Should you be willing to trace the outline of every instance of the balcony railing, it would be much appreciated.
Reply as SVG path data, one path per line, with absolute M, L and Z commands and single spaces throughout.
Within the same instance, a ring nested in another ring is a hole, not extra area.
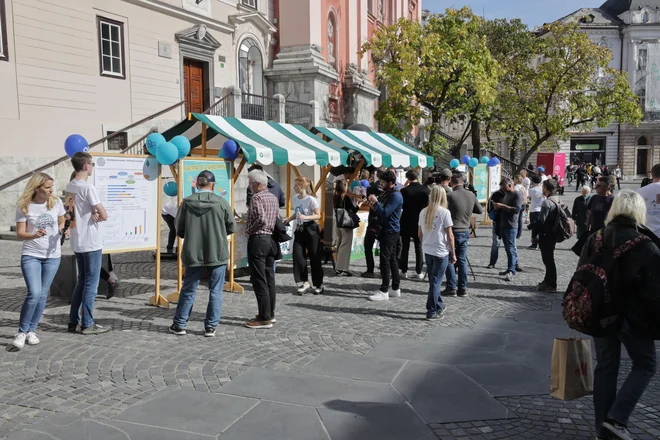
M 277 115 L 278 101 L 272 98 L 268 98 L 263 96 L 245 93 L 240 96 L 242 96 L 241 117 L 244 119 L 258 120 L 263 121 L 278 121 Z
M 214 104 L 203 113 L 214 116 L 229 117 L 233 117 L 235 113 L 234 112 L 234 101 L 230 95 L 226 95 L 221 99 Z
M 301 125 L 308 129 L 313 128 L 313 105 L 294 101 L 285 101 L 285 122 L 288 124 L 296 124 Z

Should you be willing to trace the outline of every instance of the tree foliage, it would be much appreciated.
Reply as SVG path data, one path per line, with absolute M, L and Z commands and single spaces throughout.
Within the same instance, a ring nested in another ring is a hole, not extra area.
M 362 54 L 370 52 L 374 61 L 376 81 L 387 86 L 387 98 L 380 106 L 376 114 L 380 129 L 400 137 L 424 116 L 423 106 L 431 112 L 430 141 L 434 141 L 442 116 L 451 121 L 477 115 L 493 103 L 497 94 L 497 86 L 500 69 L 498 63 L 493 59 L 479 30 L 483 23 L 483 19 L 474 15 L 467 7 L 459 10 L 448 9 L 444 14 L 430 16 L 425 25 L 409 20 L 401 19 L 394 25 L 377 30 L 372 39 L 363 45 Z
M 484 20 L 476 16 L 467 8 L 457 10 L 448 9 L 444 14 L 431 16 L 424 26 L 408 20 L 401 20 L 395 25 L 378 30 L 372 39 L 363 46 L 362 53 L 371 52 L 376 68 L 376 81 L 387 86 L 387 97 L 375 114 L 382 130 L 401 136 L 425 115 L 419 104 L 431 111 L 431 141 L 435 138 L 441 119 L 465 122 L 467 128 L 458 145 L 454 145 L 451 152 L 455 156 L 477 120 L 488 139 L 505 139 L 511 152 L 523 151 L 522 164 L 541 147 L 556 144 L 556 140 L 569 138 L 572 132 L 593 130 L 596 126 L 603 128 L 614 122 L 636 124 L 644 117 L 637 98 L 629 86 L 627 74 L 609 66 L 613 56 L 610 50 L 599 46 L 574 24 L 552 23 L 537 33 L 532 32 L 519 20 Z
M 626 73 L 610 67 L 612 56 L 611 50 L 599 46 L 574 24 L 553 23 L 545 26 L 539 35 L 529 34 L 519 22 L 491 22 L 489 46 L 496 59 L 508 58 L 504 72 L 498 88 L 498 96 L 486 126 L 487 133 L 501 133 L 506 137 L 511 151 L 520 150 L 524 152 L 521 163 L 526 163 L 531 155 L 548 142 L 557 139 L 568 139 L 571 132 L 592 130 L 596 127 L 604 128 L 613 122 L 638 124 L 643 116 L 638 99 L 630 88 Z M 528 148 L 522 147 L 521 139 L 529 139 Z

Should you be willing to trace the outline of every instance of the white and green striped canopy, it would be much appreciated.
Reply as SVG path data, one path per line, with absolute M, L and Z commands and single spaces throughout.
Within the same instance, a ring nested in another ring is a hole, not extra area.
M 315 127 L 316 130 L 341 145 L 346 149 L 356 151 L 362 154 L 367 164 L 378 167 L 383 166 L 388 167 L 392 166 L 397 168 L 416 167 L 426 168 L 434 166 L 434 159 L 411 147 L 389 134 L 340 129 L 323 127 Z
M 218 139 L 214 137 L 210 143 L 212 148 L 219 148 L 225 139 L 232 139 L 239 144 L 248 163 L 258 162 L 265 165 L 273 163 L 280 165 L 290 164 L 296 166 L 303 165 L 338 166 L 347 164 L 348 153 L 341 148 L 332 145 L 316 136 L 300 125 L 284 124 L 272 122 L 206 115 L 193 113 L 193 118 L 206 125 L 219 134 Z M 184 135 L 193 134 L 197 142 L 200 131 L 196 127 L 190 126 Z M 193 147 L 200 145 L 195 142 L 191 142 Z

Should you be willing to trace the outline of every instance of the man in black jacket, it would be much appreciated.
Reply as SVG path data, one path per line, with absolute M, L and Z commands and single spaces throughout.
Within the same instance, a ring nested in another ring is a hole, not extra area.
M 537 285 L 539 291 L 547 293 L 557 293 L 557 271 L 554 257 L 554 253 L 557 242 L 557 238 L 554 230 L 554 226 L 560 203 L 559 199 L 556 195 L 557 184 L 554 180 L 550 179 L 542 183 L 543 193 L 546 198 L 542 204 L 541 211 L 534 227 L 534 231 L 539 237 L 539 246 L 546 271 L 545 276 L 543 281 Z
M 361 274 L 362 277 L 367 278 L 375 278 L 375 265 L 373 253 L 373 249 L 375 242 L 380 234 L 382 228 L 377 214 L 375 210 L 370 210 L 369 212 L 367 228 L 364 241 L 365 255 L 367 270 Z M 367 189 L 367 197 L 374 195 L 380 200 L 383 192 L 379 180 L 376 179 Z
M 491 269 L 495 268 L 499 254 L 499 249 L 501 238 L 500 234 L 499 211 L 495 210 L 494 203 L 502 203 L 503 199 L 506 194 L 501 189 L 491 195 L 488 203 L 487 210 L 490 218 L 493 224 L 492 233 L 492 240 L 489 264 L 486 269 Z
M 401 231 L 402 247 L 399 265 L 403 279 L 407 278 L 410 241 L 412 239 L 414 243 L 416 260 L 415 268 L 417 276 L 421 281 L 425 276 L 422 272 L 424 257 L 421 242 L 418 235 L 419 214 L 428 205 L 429 195 L 429 188 L 419 183 L 417 172 L 411 169 L 407 171 L 406 176 L 409 182 L 407 186 L 400 191 L 403 198 L 403 209 L 401 217 Z

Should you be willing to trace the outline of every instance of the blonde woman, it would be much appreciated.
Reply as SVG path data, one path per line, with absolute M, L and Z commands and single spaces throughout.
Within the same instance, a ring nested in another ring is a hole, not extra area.
M 38 173 L 29 180 L 25 189 L 17 204 L 16 221 L 17 237 L 23 241 L 21 256 L 21 267 L 27 288 L 27 294 L 22 307 L 19 320 L 19 330 L 13 342 L 13 346 L 20 350 L 25 344 L 32 345 L 38 344 L 39 340 L 35 332 L 44 310 L 50 286 L 56 274 L 60 264 L 61 250 L 61 236 L 63 232 L 65 210 L 62 202 L 53 193 L 53 179 L 45 173 Z
M 294 235 L 293 253 L 294 273 L 295 282 L 299 285 L 297 293 L 302 295 L 310 288 L 307 265 L 307 256 L 309 256 L 315 295 L 323 293 L 323 271 L 321 259 L 320 238 L 320 231 L 316 220 L 320 219 L 320 206 L 317 199 L 308 194 L 309 180 L 302 176 L 295 179 L 294 188 L 296 194 L 291 202 L 295 212 L 292 216 L 284 220 L 285 225 L 296 219 L 296 227 Z
M 455 255 L 454 238 L 452 228 L 453 224 L 450 212 L 447 208 L 447 198 L 445 190 L 439 185 L 434 185 L 430 191 L 428 206 L 421 211 L 418 224 L 418 233 L 425 257 L 429 282 L 426 319 L 430 320 L 442 318 L 445 308 L 441 295 L 441 286 L 445 272 L 449 264 L 455 264 L 457 260 Z
M 338 225 L 336 230 L 337 236 L 337 245 L 336 272 L 337 276 L 352 276 L 348 269 L 349 269 L 352 247 L 352 243 L 354 232 L 354 228 L 342 227 Z M 333 205 L 336 214 L 338 209 L 343 209 L 348 212 L 357 212 L 358 208 L 353 203 L 347 193 L 346 181 L 341 180 L 336 182 L 335 186 L 335 190 L 333 198 Z

